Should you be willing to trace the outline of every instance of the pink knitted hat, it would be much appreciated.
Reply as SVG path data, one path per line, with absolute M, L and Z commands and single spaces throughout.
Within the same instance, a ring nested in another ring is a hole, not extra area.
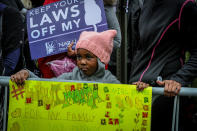
M 115 30 L 106 30 L 108 31 L 100 32 L 86 31 L 82 32 L 76 45 L 76 51 L 78 48 L 82 48 L 85 49 L 89 51 L 98 57 L 103 63 L 108 64 L 113 48 L 113 40 L 117 33 L 117 31 Z

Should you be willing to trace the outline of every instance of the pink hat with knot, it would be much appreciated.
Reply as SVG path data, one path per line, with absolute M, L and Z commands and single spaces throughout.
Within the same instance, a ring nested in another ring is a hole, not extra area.
M 103 63 L 108 64 L 113 48 L 113 40 L 117 33 L 117 31 L 115 30 L 106 30 L 108 31 L 100 32 L 86 31 L 82 32 L 76 45 L 76 51 L 78 48 L 82 48 L 85 49 L 89 51 L 98 57 Z

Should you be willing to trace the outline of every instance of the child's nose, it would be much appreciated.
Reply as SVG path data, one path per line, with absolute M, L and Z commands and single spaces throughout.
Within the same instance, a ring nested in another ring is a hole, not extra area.
M 81 64 L 86 64 L 86 60 L 85 59 L 81 59 Z

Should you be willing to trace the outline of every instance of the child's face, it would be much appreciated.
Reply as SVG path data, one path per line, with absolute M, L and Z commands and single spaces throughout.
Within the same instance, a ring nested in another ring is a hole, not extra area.
M 97 57 L 93 54 L 87 50 L 85 49 L 80 48 L 78 49 L 77 50 L 77 66 L 78 66 L 80 70 L 82 70 L 85 75 L 89 76 L 93 75 L 96 71 L 98 66 L 97 59 Z

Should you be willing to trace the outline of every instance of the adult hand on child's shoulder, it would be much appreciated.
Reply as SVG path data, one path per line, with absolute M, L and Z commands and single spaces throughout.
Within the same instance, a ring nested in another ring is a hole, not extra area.
M 138 91 L 142 91 L 150 85 L 148 84 L 143 82 L 137 81 L 139 82 L 133 82 L 132 84 L 136 85 Z
M 16 83 L 18 85 L 24 84 L 24 81 L 29 77 L 29 73 L 28 70 L 23 69 L 23 70 L 20 71 L 13 75 L 12 74 L 10 78 L 11 80 L 11 81 Z
M 156 81 L 158 85 L 163 86 L 164 86 L 164 94 L 165 96 L 169 96 L 170 97 L 175 96 L 179 93 L 181 88 L 181 84 L 180 83 L 173 80 L 165 80 L 163 81 Z

